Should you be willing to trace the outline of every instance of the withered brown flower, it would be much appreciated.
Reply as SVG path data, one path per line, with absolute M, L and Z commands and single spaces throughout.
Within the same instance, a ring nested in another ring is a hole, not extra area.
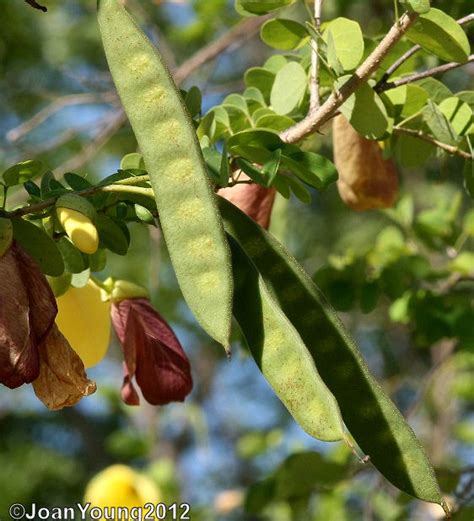
M 139 396 L 132 382 L 134 377 L 145 398 L 151 405 L 164 405 L 174 401 L 183 401 L 192 389 L 193 384 L 190 363 L 181 345 L 171 328 L 146 298 L 126 298 L 112 303 L 111 314 L 113 326 L 121 343 L 124 354 L 124 377 L 122 389 L 122 399 L 129 405 L 139 405 Z
M 86 375 L 83 362 L 71 347 L 56 325 L 54 324 L 49 333 L 39 346 L 40 362 L 40 371 L 39 376 L 32 384 L 37 397 L 51 410 L 58 410 L 68 406 L 72 406 L 79 402 L 82 398 L 95 392 L 96 388 L 95 383 L 89 380 Z
M 231 187 L 221 188 L 217 193 L 232 203 L 245 213 L 264 228 L 268 229 L 270 223 L 270 219 L 276 193 L 275 188 L 266 188 L 258 184 L 253 183 L 251 184 L 244 183 L 238 184 Z M 238 180 L 249 180 L 248 176 L 242 173 Z
M 393 206 L 398 196 L 398 177 L 394 162 L 390 159 L 384 159 L 382 150 L 377 142 L 366 139 L 355 130 L 344 116 L 340 115 L 333 120 L 333 134 L 334 160 L 339 176 L 337 184 L 341 199 L 350 207 L 355 210 L 360 211 L 377 208 L 388 208 Z
M 47 280 L 37 265 L 19 245 L 13 242 L 11 247 L 0 259 L 0 382 L 10 388 L 16 388 L 26 383 L 30 383 L 38 377 L 40 372 L 40 360 L 38 347 L 48 334 L 52 327 L 57 313 L 56 301 Z

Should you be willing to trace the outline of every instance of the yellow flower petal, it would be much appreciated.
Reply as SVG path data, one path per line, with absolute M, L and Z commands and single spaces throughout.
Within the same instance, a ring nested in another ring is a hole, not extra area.
M 110 341 L 110 303 L 101 301 L 100 288 L 90 280 L 87 285 L 81 288 L 70 287 L 67 292 L 57 298 L 58 308 L 58 314 L 56 320 L 57 325 L 72 347 L 82 360 L 86 368 L 96 365 L 105 357 Z

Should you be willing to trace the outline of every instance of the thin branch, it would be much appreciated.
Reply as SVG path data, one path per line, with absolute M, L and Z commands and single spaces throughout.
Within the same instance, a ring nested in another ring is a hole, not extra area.
M 177 84 L 181 83 L 204 64 L 212 60 L 230 47 L 240 45 L 249 40 L 259 31 L 260 27 L 268 18 L 267 15 L 262 17 L 246 19 L 229 30 L 216 40 L 199 50 L 190 58 L 184 62 L 173 72 L 173 76 Z
M 11 143 L 20 139 L 35 128 L 41 124 L 47 119 L 67 106 L 82 104 L 111 103 L 117 99 L 115 92 L 107 92 L 103 93 L 87 93 L 66 95 L 56 99 L 42 109 L 31 118 L 25 122 L 9 131 L 6 136 L 7 140 Z
M 324 123 L 328 121 L 339 108 L 357 89 L 361 84 L 365 83 L 374 72 L 379 68 L 381 63 L 388 53 L 399 41 L 405 33 L 415 21 L 418 15 L 415 13 L 405 13 L 392 27 L 376 48 L 350 78 L 338 91 L 333 92 L 317 111 L 308 114 L 302 121 L 280 133 L 281 139 L 288 143 L 294 143 L 299 141 L 308 135 L 318 130 Z
M 132 185 L 149 180 L 149 176 L 135 176 L 121 180 L 116 181 L 108 185 L 96 185 L 82 190 L 70 192 L 83 197 L 89 197 L 101 192 L 112 192 L 133 193 L 147 196 L 153 198 L 154 194 L 152 188 L 142 187 Z M 60 196 L 59 195 L 37 203 L 21 207 L 9 212 L 5 212 L 4 216 L 8 218 L 16 218 L 31 214 L 36 214 L 55 205 L 57 200 Z
M 34 0 L 25 0 L 27 4 L 28 4 L 34 8 L 39 10 L 43 12 L 47 12 L 47 8 L 44 6 L 39 4 Z
M 126 119 L 123 110 L 118 111 L 120 112 L 113 113 L 107 122 L 98 133 L 94 140 L 85 145 L 80 152 L 64 163 L 55 169 L 55 173 L 61 176 L 62 175 L 67 172 L 77 170 L 89 161 L 110 139 L 115 133 L 124 123 Z
M 424 141 L 436 146 L 441 149 L 445 151 L 449 154 L 458 156 L 468 160 L 473 160 L 473 156 L 467 152 L 460 149 L 455 146 L 444 143 L 437 140 L 429 135 L 425 134 L 421 131 L 418 130 L 400 127 L 394 127 L 393 132 L 394 134 L 410 136 Z
M 474 54 L 471 54 L 468 59 L 465 63 L 451 62 L 420 72 L 407 76 L 395 81 L 391 82 L 387 82 L 382 85 L 378 88 L 375 89 L 380 92 L 392 89 L 397 87 L 415 82 L 425 78 L 435 76 L 435 75 L 447 72 L 465 65 L 467 63 L 474 62 Z
M 312 49 L 311 64 L 310 87 L 310 103 L 309 112 L 314 112 L 320 107 L 319 76 L 319 54 L 318 43 L 316 39 L 312 39 L 311 43 Z M 321 24 L 321 16 L 323 0 L 315 0 L 314 5 L 314 14 L 316 31 L 319 32 Z
M 389 67 L 386 72 L 379 81 L 376 86 L 375 90 L 386 90 L 381 88 L 399 67 L 402 65 L 410 58 L 421 49 L 421 45 L 415 45 L 404 54 Z M 469 23 L 474 20 L 474 13 L 473 13 L 457 20 L 458 25 L 464 25 Z

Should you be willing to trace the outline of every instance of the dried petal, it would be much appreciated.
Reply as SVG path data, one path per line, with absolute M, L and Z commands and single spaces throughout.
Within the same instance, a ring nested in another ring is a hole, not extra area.
M 218 194 L 231 202 L 255 221 L 267 230 L 269 226 L 271 214 L 276 193 L 275 188 L 266 188 L 258 184 L 253 183 L 251 184 L 238 184 L 231 187 L 223 188 L 218 191 Z M 248 176 L 242 173 L 238 180 L 249 180 Z
M 46 278 L 34 260 L 16 243 L 13 248 L 16 256 L 22 279 L 28 295 L 30 306 L 30 321 L 31 327 L 34 332 L 36 342 L 39 343 L 46 337 L 54 323 L 57 313 L 57 306 L 55 297 L 49 284 Z
M 153 307 L 147 299 L 139 298 L 123 300 L 112 304 L 112 321 L 123 348 L 126 368 L 122 393 L 124 400 L 128 403 L 135 404 L 137 397 L 130 380 L 134 377 L 146 400 L 153 405 L 162 405 L 175 401 L 183 401 L 192 389 L 192 380 L 190 363 L 180 343 L 167 323 Z
M 82 398 L 95 392 L 96 384 L 87 378 L 82 361 L 69 344 L 55 324 L 46 338 L 39 346 L 40 360 L 40 376 L 32 383 L 37 397 L 51 410 L 57 410 L 77 404 Z
M 376 208 L 385 208 L 393 206 L 398 196 L 398 178 L 394 162 L 383 158 L 382 150 L 377 142 L 368 140 L 361 136 L 350 124 L 344 116 L 338 116 L 333 123 L 333 135 L 334 161 L 339 174 L 338 187 L 341 198 L 350 207 L 359 211 Z
M 15 388 L 25 383 L 30 383 L 39 375 L 39 358 L 36 346 L 30 339 L 29 306 L 28 295 L 22 281 L 14 250 L 10 249 L 0 260 L 0 382 L 11 388 Z

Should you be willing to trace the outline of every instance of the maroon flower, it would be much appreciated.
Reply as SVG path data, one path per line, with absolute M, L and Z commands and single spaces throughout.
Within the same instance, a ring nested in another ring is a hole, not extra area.
M 124 367 L 124 379 L 122 389 L 122 399 L 129 405 L 139 405 L 139 397 L 132 381 L 134 377 L 146 400 L 153 405 L 163 405 L 175 401 L 183 401 L 190 392 L 193 386 L 190 363 L 181 345 L 170 327 L 146 298 L 126 298 L 122 300 L 113 302 L 111 311 L 112 321 L 118 337 L 122 345 L 125 360 Z
M 0 259 L 0 383 L 12 389 L 34 381 L 40 374 L 40 363 L 39 346 L 47 336 L 53 326 L 57 311 L 55 298 L 47 281 L 37 265 L 15 241 L 10 248 Z
M 266 188 L 260 185 L 253 183 L 249 184 L 245 183 L 241 183 L 231 187 L 221 188 L 218 192 L 218 194 L 232 203 L 264 228 L 268 229 L 270 222 L 271 214 L 275 198 L 276 192 L 275 188 Z M 239 180 L 243 181 L 248 181 L 249 177 L 241 172 Z

